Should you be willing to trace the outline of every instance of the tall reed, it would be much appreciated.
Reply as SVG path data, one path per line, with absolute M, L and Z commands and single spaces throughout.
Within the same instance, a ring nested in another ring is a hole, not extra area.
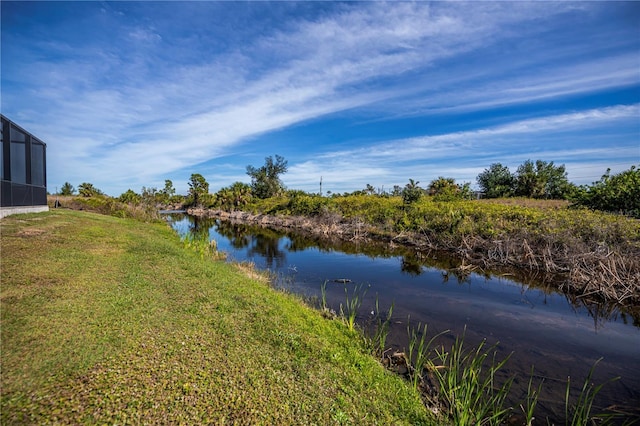
M 394 308 L 394 304 L 392 303 L 384 319 L 380 314 L 379 302 L 378 297 L 376 297 L 375 310 L 376 325 L 371 343 L 373 353 L 377 356 L 382 356 L 386 350 L 386 342 L 390 329 L 391 320 Z
M 408 356 L 407 362 L 411 364 L 410 373 L 411 381 L 415 390 L 417 390 L 419 385 L 422 380 L 423 371 L 429 362 L 429 355 L 432 351 L 432 345 L 435 339 L 448 332 L 447 330 L 435 335 L 428 341 L 426 340 L 428 327 L 419 323 L 417 329 L 411 328 L 408 323 L 407 327 L 407 331 L 409 335 Z
M 464 350 L 464 332 L 462 337 L 457 337 L 450 351 L 446 352 L 443 348 L 436 350 L 436 359 L 441 365 L 436 365 L 432 360 L 429 366 L 437 380 L 439 387 L 439 394 L 445 404 L 449 417 L 459 426 L 484 424 L 495 425 L 501 424 L 506 418 L 511 409 L 504 407 L 505 400 L 509 393 L 513 381 L 513 377 L 506 380 L 502 385 L 498 386 L 496 382 L 496 372 L 500 370 L 508 360 L 509 356 L 500 362 L 496 358 L 497 351 L 495 345 L 485 350 L 485 340 L 474 349 Z
M 346 286 L 345 287 L 345 299 L 346 297 L 345 305 L 341 304 L 340 307 L 340 312 L 346 323 L 350 331 L 354 331 L 356 326 L 356 320 L 357 314 L 362 304 L 363 299 L 367 291 L 368 290 L 361 285 L 354 286 L 354 288 L 350 296 Z
M 595 424 L 597 419 L 603 422 L 613 419 L 615 415 L 602 414 L 594 415 L 591 414 L 594 400 L 596 396 L 607 382 L 595 386 L 591 381 L 595 368 L 602 359 L 600 357 L 591 368 L 584 382 L 577 400 L 575 404 L 570 404 L 570 387 L 571 381 L 569 376 L 567 379 L 567 385 L 565 395 L 565 412 L 566 424 L 569 426 L 579 426 L 591 424 Z M 608 381 L 611 382 L 619 379 L 621 377 L 616 377 Z
M 327 280 L 325 280 L 321 286 L 321 310 L 324 312 L 328 311 L 327 301 L 326 296 L 326 292 Z
M 521 405 L 520 403 L 520 407 L 525 417 L 525 426 L 532 426 L 534 418 L 535 420 L 534 414 L 537 404 L 539 396 L 542 390 L 542 387 L 544 383 L 544 379 L 542 379 L 536 389 L 533 388 L 534 369 L 532 365 L 530 378 L 528 383 L 527 392 L 525 399 Z

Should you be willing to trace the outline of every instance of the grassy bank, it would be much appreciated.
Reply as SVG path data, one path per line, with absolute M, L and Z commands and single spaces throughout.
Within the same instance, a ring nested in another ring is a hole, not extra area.
M 358 332 L 349 330 L 342 321 L 328 321 L 294 297 L 274 291 L 259 281 L 247 278 L 231 265 L 202 258 L 197 252 L 186 250 L 168 226 L 75 211 L 55 210 L 45 214 L 11 216 L 0 221 L 2 260 L 1 318 L 2 370 L 1 424 L 85 423 L 246 424 L 428 424 L 432 422 L 419 397 L 404 380 L 385 370 L 367 351 Z

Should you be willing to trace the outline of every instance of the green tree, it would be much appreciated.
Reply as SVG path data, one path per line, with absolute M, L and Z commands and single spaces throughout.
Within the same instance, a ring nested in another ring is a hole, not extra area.
M 516 174 L 516 195 L 533 198 L 542 198 L 561 199 L 566 198 L 569 193 L 571 188 L 564 165 L 560 166 L 555 166 L 553 161 L 549 162 L 538 160 L 534 163 L 530 160 L 528 160 L 518 167 Z
M 248 184 L 240 182 L 235 182 L 230 187 L 232 198 L 234 208 L 240 208 L 246 205 L 250 202 L 252 189 Z
M 640 219 L 640 169 L 632 165 L 630 169 L 612 176 L 609 168 L 599 181 L 594 182 L 591 186 L 583 186 L 579 188 L 574 199 L 575 204 L 598 210 L 616 212 L 620 212 Z
M 209 185 L 206 180 L 201 174 L 196 173 L 191 175 L 189 183 L 189 190 L 190 204 L 196 206 L 202 206 L 206 199 L 209 189 Z
M 216 194 L 215 204 L 222 209 L 233 211 L 241 208 L 250 202 L 252 190 L 250 185 L 240 182 L 234 182 L 231 186 L 220 189 Z
M 433 196 L 435 201 L 450 201 L 466 199 L 470 199 L 471 197 L 470 183 L 467 183 L 460 185 L 456 183 L 454 178 L 446 178 L 441 176 L 436 179 L 431 181 L 428 187 L 428 193 Z
M 124 203 L 133 204 L 139 204 L 141 201 L 141 196 L 129 188 L 127 191 L 121 194 L 118 198 L 119 201 Z
M 428 187 L 428 191 L 430 195 L 436 195 L 453 192 L 456 192 L 458 189 L 454 178 L 446 178 L 441 176 L 431 181 Z
M 366 195 L 374 195 L 376 192 L 375 187 L 370 184 L 367 184 L 364 190 L 363 190 Z
M 72 184 L 68 183 L 70 182 L 65 182 L 62 186 L 60 190 L 60 195 L 67 196 L 73 195 L 75 191 L 75 189 Z
M 528 160 L 518 167 L 516 174 L 516 195 L 533 198 L 543 198 L 545 193 L 545 182 L 543 176 L 537 173 L 535 165 L 531 160 Z
M 154 206 L 159 203 L 161 203 L 162 196 L 158 189 L 154 187 L 148 187 L 143 186 L 141 190 L 141 201 L 145 204 L 150 206 Z
M 494 198 L 507 197 L 513 195 L 516 180 L 514 176 L 507 167 L 499 163 L 494 163 L 477 176 L 477 182 L 487 198 Z
M 231 210 L 233 205 L 231 189 L 228 187 L 223 187 L 215 194 L 214 199 L 214 206 L 221 209 L 226 210 Z
M 79 185 L 78 190 L 79 194 L 84 197 L 92 197 L 98 195 L 102 195 L 102 191 L 96 188 L 90 183 L 84 182 Z
M 473 192 L 471 189 L 471 184 L 470 182 L 466 182 L 463 184 L 458 184 L 459 191 L 458 194 L 460 198 L 465 200 L 469 200 L 473 198 Z
M 274 161 L 272 157 L 266 157 L 264 166 L 257 168 L 250 165 L 246 168 L 248 174 L 251 178 L 251 187 L 253 196 L 263 200 L 280 194 L 284 191 L 284 185 L 280 179 L 280 175 L 286 173 L 288 169 L 287 161 L 282 156 L 276 155 Z
M 165 185 L 164 189 L 160 191 L 160 197 L 159 201 L 165 204 L 169 203 L 174 198 L 175 194 L 175 189 L 171 180 L 167 179 L 165 181 Z
M 409 183 L 405 185 L 401 192 L 402 198 L 404 204 L 411 204 L 416 202 L 420 199 L 424 192 L 424 190 L 418 186 L 419 182 L 409 178 Z

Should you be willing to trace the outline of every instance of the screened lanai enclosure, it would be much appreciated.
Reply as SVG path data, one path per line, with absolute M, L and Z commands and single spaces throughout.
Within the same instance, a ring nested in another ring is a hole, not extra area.
M 12 214 L 20 213 L 39 212 L 48 210 L 47 203 L 46 174 L 46 144 L 39 139 L 4 116 L 0 115 L 1 120 L 0 135 L 0 218 Z

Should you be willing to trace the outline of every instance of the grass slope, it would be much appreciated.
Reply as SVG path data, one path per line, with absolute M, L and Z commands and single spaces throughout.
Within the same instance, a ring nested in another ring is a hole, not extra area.
M 197 253 L 185 249 L 173 232 L 164 224 L 148 224 L 89 213 L 59 210 L 45 214 L 11 216 L 0 221 L 2 263 L 1 312 L 1 424 L 85 423 L 262 424 L 433 424 L 418 396 L 403 380 L 384 370 L 363 348 L 362 339 L 338 321 L 328 321 L 293 297 L 276 291 L 239 273 L 232 265 L 201 258 Z

